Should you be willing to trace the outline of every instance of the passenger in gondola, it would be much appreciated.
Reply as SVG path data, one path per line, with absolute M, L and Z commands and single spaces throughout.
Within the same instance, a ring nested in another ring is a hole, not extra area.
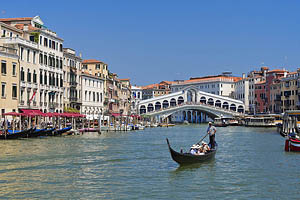
M 209 134 L 209 144 L 211 149 L 213 149 L 215 146 L 215 137 L 216 129 L 212 124 L 210 121 L 208 124 L 209 125 L 207 129 L 207 134 Z
M 191 154 L 196 155 L 197 153 L 196 149 L 195 148 L 191 148 L 190 151 Z
M 208 143 L 202 142 L 202 146 L 204 154 L 205 153 L 207 153 L 210 149 L 209 145 L 206 144 Z

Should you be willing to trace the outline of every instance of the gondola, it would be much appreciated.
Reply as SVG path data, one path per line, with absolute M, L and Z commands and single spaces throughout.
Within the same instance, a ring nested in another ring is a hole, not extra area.
M 171 148 L 168 138 L 167 140 L 166 138 L 168 146 L 172 159 L 180 165 L 193 164 L 197 163 L 201 163 L 208 160 L 213 159 L 217 151 L 217 147 L 218 147 L 217 143 L 215 143 L 215 147 L 216 148 L 212 149 L 203 155 L 194 155 L 190 153 L 181 153 L 177 152 Z
M 31 128 L 29 129 L 20 131 L 18 130 L 7 130 L 7 134 L 5 136 L 5 133 L 0 134 L 0 139 L 17 139 L 27 137 L 28 134 L 30 134 L 35 131 L 35 128 Z
M 61 135 L 66 132 L 72 129 L 72 127 L 70 126 L 68 127 L 66 127 L 61 129 L 55 130 L 53 134 L 55 135 L 53 136 L 57 136 Z

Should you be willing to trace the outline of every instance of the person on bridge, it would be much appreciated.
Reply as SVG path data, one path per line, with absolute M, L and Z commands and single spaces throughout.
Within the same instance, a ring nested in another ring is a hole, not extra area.
M 212 122 L 209 122 L 208 125 L 209 125 L 207 129 L 207 134 L 209 134 L 209 140 L 210 148 L 213 149 L 215 148 L 215 137 L 216 129 L 212 124 Z

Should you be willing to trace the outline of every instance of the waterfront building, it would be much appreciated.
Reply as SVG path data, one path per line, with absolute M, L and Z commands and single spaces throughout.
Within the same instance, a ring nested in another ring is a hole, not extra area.
M 242 79 L 236 81 L 235 84 L 234 98 L 238 100 L 240 100 L 244 102 L 245 106 L 245 111 L 248 112 L 249 110 L 249 78 L 244 75 L 246 74 L 243 74 L 242 77 Z
M 81 111 L 82 98 L 81 91 L 81 63 L 82 61 L 81 56 L 76 56 L 76 51 L 70 48 L 64 48 L 63 51 L 64 56 L 63 63 L 64 67 L 63 68 L 64 92 L 64 109 L 67 113 L 67 111 L 71 111 L 75 109 L 79 112 Z
M 298 87 L 298 83 L 299 75 L 298 77 L 299 69 L 298 72 L 292 72 L 287 74 L 286 77 L 281 78 L 281 90 L 282 96 L 281 94 L 282 108 L 282 112 L 284 112 L 288 110 L 296 110 L 299 106 Z
M 0 53 L 1 71 L 0 75 L 1 89 L 1 97 L 0 102 L 1 110 L 1 114 L 8 112 L 16 112 L 18 109 L 18 101 L 19 77 L 20 75 L 19 70 L 19 66 L 17 49 L 15 49 L 8 47 L 0 46 Z
M 92 73 L 82 72 L 81 75 L 81 83 L 82 89 L 81 87 L 82 95 L 81 93 L 82 99 L 82 114 L 85 114 L 89 120 L 98 119 L 103 113 L 104 103 L 103 99 L 104 89 L 104 79 L 98 76 L 93 75 Z
M 279 79 L 286 76 L 287 72 L 286 70 L 277 69 L 271 70 L 269 72 L 268 68 L 264 73 L 264 80 L 255 84 L 255 104 L 256 108 L 255 109 L 257 113 L 273 113 L 274 111 L 270 98 L 272 85 L 273 85 L 273 80 L 275 79 Z
M 36 16 L 37 17 L 13 18 L 0 19 L 0 21 L 23 31 L 23 35 L 18 35 L 3 39 L 2 42 L 6 44 L 11 44 L 17 46 L 18 50 L 20 65 L 20 101 L 19 108 L 38 108 L 45 112 L 63 112 L 63 78 L 62 80 L 63 72 L 63 39 L 57 36 L 57 34 L 46 27 L 40 17 Z
M 107 107 L 107 109 L 106 111 L 109 116 L 118 116 L 120 113 L 120 105 L 119 98 L 121 90 L 121 85 L 116 73 L 109 73 L 108 78 L 106 81 L 107 95 L 105 98 L 105 102 L 104 102 Z
M 235 82 L 242 79 L 240 78 L 242 77 L 235 77 L 231 76 L 227 73 L 223 73 L 222 75 L 210 76 L 191 78 L 188 80 L 180 81 L 176 81 L 170 86 L 171 90 L 171 92 L 176 92 L 181 90 L 185 87 L 189 86 L 193 86 L 197 88 L 198 90 L 213 94 L 219 95 L 227 97 L 232 97 L 234 96 L 235 86 Z
M 120 98 L 119 96 L 120 106 L 120 112 L 124 115 L 131 115 L 131 88 L 130 79 L 119 79 L 121 85 Z
M 87 74 L 92 74 L 104 80 L 104 94 L 103 99 L 107 99 L 108 98 L 107 81 L 109 73 L 108 66 L 107 64 L 101 61 L 94 59 L 87 59 L 82 61 L 82 72 L 89 73 Z M 105 106 L 103 112 L 108 113 L 107 106 Z
M 249 93 L 248 97 L 249 103 L 248 102 L 249 108 L 249 113 L 253 114 L 254 112 L 255 114 L 255 98 L 256 100 L 255 93 L 255 84 L 257 84 L 257 83 L 265 80 L 266 71 L 270 68 L 267 67 L 261 67 L 261 69 L 260 71 L 256 71 L 254 70 L 248 73 L 247 77 L 249 82 Z
M 282 113 L 282 109 L 281 94 L 281 78 L 275 78 L 270 86 L 270 102 L 269 109 L 271 113 Z
M 143 101 L 143 92 L 142 87 L 135 86 L 131 86 L 131 108 L 132 114 L 138 114 L 137 107 L 137 106 L 142 99 Z
M 143 92 L 142 95 L 143 100 L 152 98 L 164 95 L 169 94 L 171 90 L 170 87 L 173 82 L 169 81 L 161 81 L 161 82 L 157 84 L 153 84 L 142 87 Z

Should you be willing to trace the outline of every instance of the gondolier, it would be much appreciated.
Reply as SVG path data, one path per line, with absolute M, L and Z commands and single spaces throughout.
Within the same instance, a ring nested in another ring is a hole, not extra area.
M 209 125 L 207 129 L 207 134 L 209 134 L 209 142 L 211 149 L 214 149 L 215 147 L 215 137 L 216 129 L 212 124 L 210 121 L 208 124 Z

